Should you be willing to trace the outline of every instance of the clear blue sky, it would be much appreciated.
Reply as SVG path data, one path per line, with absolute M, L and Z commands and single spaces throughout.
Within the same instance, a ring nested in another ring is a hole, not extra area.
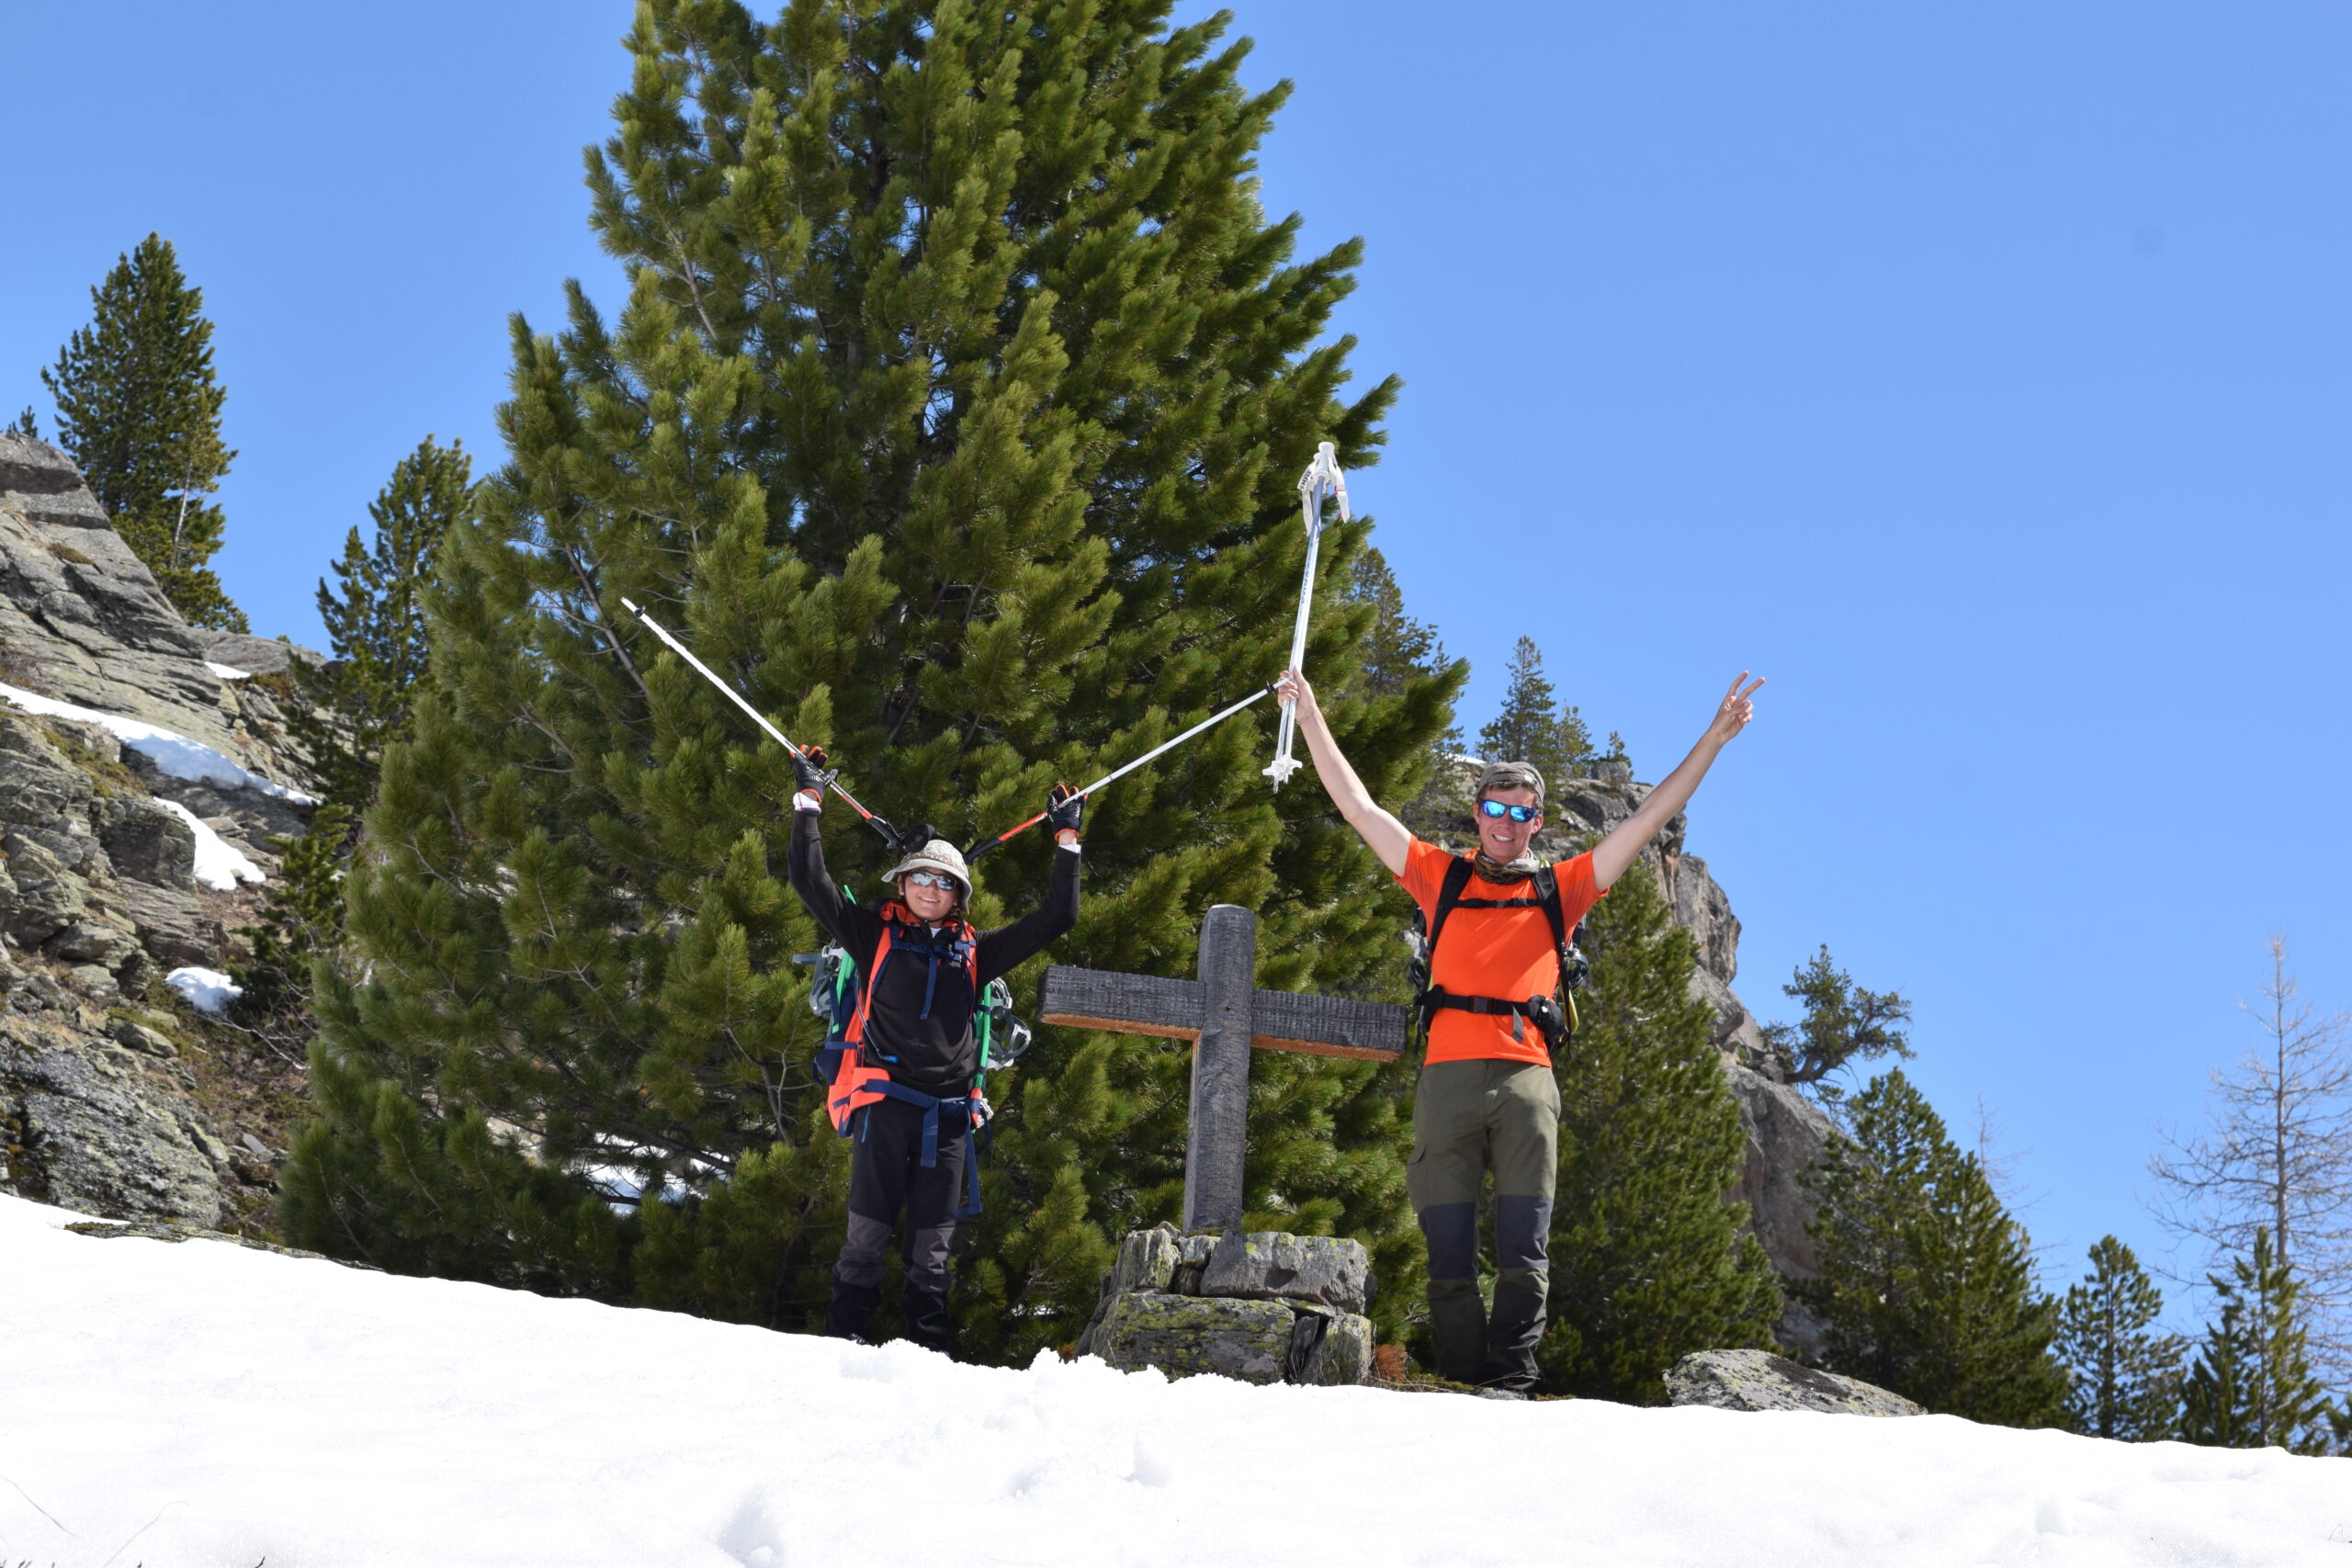
M 1385 462 L 1351 481 L 1418 614 L 1476 667 L 1464 717 L 1475 729 L 1522 631 L 1596 728 L 1623 730 L 1645 777 L 1672 765 L 1736 670 L 1768 674 L 1759 716 L 1695 803 L 1692 831 L 1746 923 L 1741 991 L 1768 1018 L 1790 968 L 1823 941 L 1863 982 L 1915 999 L 1919 1077 L 1964 1137 L 1989 1104 L 2055 1276 L 2104 1231 L 2154 1241 L 2138 1201 L 2153 1122 L 2197 1116 L 2207 1068 L 2239 1050 L 2268 931 L 2290 932 L 2308 992 L 2326 1010 L 2352 1006 L 2352 838 L 2342 602 L 2352 570 L 2352 125 L 2343 110 L 2352 12 L 2337 5 L 1419 6 L 1259 0 L 1236 6 L 1254 82 L 1299 85 L 1262 161 L 1269 208 L 1303 212 L 1314 244 L 1365 237 L 1362 289 L 1343 312 L 1361 373 L 1407 378 Z M 257 5 L 8 4 L 0 9 L 14 223 L 0 254 L 0 414 L 44 399 L 38 383 L 109 264 L 152 228 L 174 241 L 213 316 L 237 468 L 224 492 L 232 541 L 216 564 L 260 632 L 316 638 L 311 587 L 396 458 L 430 430 L 491 454 L 512 309 L 552 325 L 567 275 L 614 299 L 617 276 L 585 231 L 579 149 L 604 137 L 629 8 L 605 1 L 288 11 Z

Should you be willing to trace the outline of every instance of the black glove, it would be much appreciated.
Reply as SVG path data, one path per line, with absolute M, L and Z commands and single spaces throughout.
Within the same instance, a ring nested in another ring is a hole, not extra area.
M 810 745 L 795 754 L 793 759 L 797 792 L 814 793 L 820 800 L 836 777 L 839 771 L 826 769 L 827 754 L 821 747 Z
M 1057 784 L 1050 792 L 1046 819 L 1053 831 L 1068 830 L 1075 832 L 1080 829 L 1085 799 L 1066 784 Z

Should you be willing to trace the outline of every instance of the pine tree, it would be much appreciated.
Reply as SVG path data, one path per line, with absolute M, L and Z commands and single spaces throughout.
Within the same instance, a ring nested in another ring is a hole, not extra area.
M 429 436 L 400 462 L 369 509 L 375 534 L 372 548 L 351 528 L 341 560 L 333 565 L 341 592 L 320 581 L 317 599 L 334 657 L 329 663 L 292 660 L 294 700 L 288 706 L 288 724 L 323 789 L 323 803 L 306 835 L 273 842 L 283 860 L 254 926 L 243 928 L 251 956 L 232 971 L 242 992 L 232 1007 L 232 1020 L 299 1058 L 313 1032 L 309 1008 L 313 964 L 335 961 L 343 931 L 342 882 L 361 815 L 374 800 L 381 752 L 405 728 L 413 704 L 431 681 L 422 602 L 438 540 L 471 502 L 470 462 L 458 442 L 444 448 Z
M 2184 1385 L 2180 1435 L 2189 1442 L 2229 1448 L 2278 1447 L 2299 1454 L 2329 1452 L 2333 1411 L 2309 1360 L 2306 1335 L 2296 1311 L 2300 1284 L 2290 1263 L 2275 1256 L 2267 1226 L 2256 1228 L 2249 1255 L 2233 1260 L 2231 1280 L 2209 1275 L 2218 1310 Z
M 1536 766 L 1555 792 L 1563 781 L 1587 772 L 1593 759 L 1590 736 L 1576 706 L 1561 708 L 1555 688 L 1544 672 L 1541 652 L 1532 637 L 1519 637 L 1508 669 L 1508 684 L 1499 714 L 1479 732 L 1480 753 L 1487 761 L 1520 761 Z
M 1457 685 L 1467 678 L 1467 662 L 1449 659 L 1433 628 L 1406 615 L 1402 592 L 1378 548 L 1367 544 L 1351 566 L 1345 597 L 1371 607 L 1375 618 L 1364 645 L 1359 680 L 1341 695 L 1349 698 L 1397 696 L 1408 692 L 1416 681 L 1437 678 Z M 1449 723 L 1428 745 L 1423 776 L 1396 808 L 1400 819 L 1418 835 L 1435 840 L 1466 809 L 1461 798 L 1459 758 L 1465 747 L 1459 723 Z
M 459 442 L 444 447 L 430 435 L 400 461 L 368 510 L 373 525 L 373 545 L 364 544 L 357 526 L 349 531 L 342 558 L 332 566 L 340 592 L 320 580 L 316 599 L 333 658 L 325 665 L 294 660 L 298 702 L 288 717 L 328 799 L 357 812 L 372 801 L 383 749 L 406 729 L 409 715 L 432 681 L 423 602 L 440 540 L 473 502 L 470 459 Z
M 1456 667 L 1447 657 L 1435 629 L 1407 614 L 1403 593 L 1379 548 L 1366 543 L 1351 562 L 1344 590 L 1346 599 L 1370 606 L 1374 616 L 1352 682 L 1343 695 L 1393 697 L 1407 694 L 1419 681 Z M 1446 732 L 1459 739 L 1458 727 Z
M 1832 1139 L 1808 1179 L 1819 1207 L 1813 1225 L 1821 1275 L 1798 1289 L 1826 1324 L 1826 1366 L 1904 1394 L 1934 1411 L 2011 1427 L 2063 1424 L 2068 1381 L 2051 1353 L 2058 1305 L 2035 1291 L 2027 1236 L 2005 1211 L 1978 1158 L 1953 1145 L 1941 1120 L 1898 1068 L 1876 1078 L 1849 1101 L 1849 1139 Z
M 1548 1384 L 1556 1391 L 1647 1404 L 1664 1401 L 1663 1373 L 1682 1355 L 1703 1348 L 1769 1347 L 1782 1304 L 1779 1284 L 1758 1240 L 1741 1229 L 1747 1211 L 1735 1200 L 1746 1145 L 1738 1112 L 1711 1041 L 1711 1010 L 1689 990 L 1698 954 L 1689 933 L 1674 926 L 1653 869 L 1644 863 L 1623 876 L 1588 919 L 1593 980 L 1577 998 L 1581 1025 L 1556 1071 L 1562 1100 L 1558 1183 L 1550 1240 L 1552 1322 L 1538 1356 Z
M 1837 967 L 1825 943 L 1814 957 L 1793 972 L 1792 981 L 1782 987 L 1784 994 L 1805 1004 L 1801 1024 L 1766 1023 L 1761 1030 L 1769 1043 L 1790 1058 L 1792 1083 L 1815 1086 L 1815 1093 L 1830 1101 L 1841 1098 L 1841 1089 L 1825 1081 L 1827 1076 L 1852 1064 L 1891 1054 L 1909 1060 L 1914 1055 L 1903 1026 L 1911 1020 L 1910 1004 L 1894 992 L 1874 993 L 1855 985 L 1849 975 Z
M 203 316 L 201 291 L 187 285 L 171 244 L 152 232 L 92 290 L 94 322 L 75 332 L 42 380 L 57 405 L 60 446 L 73 457 L 125 541 L 153 573 L 166 595 L 190 625 L 244 632 L 247 623 L 207 564 L 221 544 L 225 521 L 211 497 L 236 455 L 222 443 L 220 425 L 224 392 L 213 378 L 210 322 Z
M 347 889 L 350 938 L 368 974 L 322 984 L 313 1079 L 322 1115 L 292 1152 L 284 1208 L 290 1235 L 379 1263 L 786 1325 L 805 1323 L 840 1243 L 843 1156 L 817 1104 L 803 953 L 816 933 L 784 882 L 789 761 L 622 611 L 623 595 L 649 608 L 797 740 L 825 743 L 876 811 L 967 840 L 1033 813 L 1053 780 L 1094 778 L 1280 667 L 1304 552 L 1294 484 L 1321 439 L 1351 468 L 1374 459 L 1393 380 L 1342 402 L 1349 339 L 1319 342 L 1358 247 L 1294 262 L 1296 218 L 1267 222 L 1248 170 L 1284 90 L 1245 94 L 1218 18 L 1171 29 L 1165 0 L 1097 6 L 797 4 L 767 26 L 733 3 L 652 0 L 628 37 L 637 69 L 591 176 L 597 231 L 630 271 L 628 305 L 608 324 L 575 287 L 561 336 L 515 330 L 515 396 L 500 415 L 512 458 L 445 540 L 426 607 L 434 674 L 407 739 L 391 746 Z M 1261 913 L 1261 985 L 1335 991 L 1394 985 L 1400 922 L 1369 856 L 1313 788 L 1265 789 L 1268 717 L 1253 710 L 1095 799 L 1087 816 L 1087 912 L 1054 961 L 1188 975 L 1204 908 L 1237 901 Z M 1189 1057 L 1136 1038 L 1042 1030 L 1027 1058 L 989 1086 L 1001 1111 L 956 1285 L 966 1355 L 1013 1361 L 1077 1335 L 1116 1235 L 1177 1213 Z M 1392 1322 L 1419 1267 L 1401 1186 L 1405 1074 L 1304 1056 L 1253 1062 L 1249 1224 L 1357 1235 L 1372 1246 Z M 1459 680 L 1449 671 L 1329 708 L 1334 728 L 1375 791 L 1408 788 Z M 1374 611 L 1337 594 L 1368 525 L 1333 526 L 1307 667 L 1326 691 L 1346 692 Z M 974 917 L 986 925 L 1041 896 L 1051 845 L 1035 833 L 979 863 Z M 826 818 L 834 874 L 870 895 L 886 851 L 835 807 Z M 632 1191 L 599 1187 L 588 1169 L 619 1165 Z
M 9 433 L 38 440 L 40 436 L 37 419 L 33 408 L 28 405 L 21 412 Z
M 299 1063 L 311 1033 L 307 1015 L 312 963 L 332 955 L 340 944 L 344 919 L 341 893 L 344 863 L 351 846 L 356 813 L 346 803 L 328 802 L 316 809 L 310 830 L 298 838 L 273 838 L 272 847 L 281 857 L 280 874 L 272 880 L 256 925 L 239 929 L 249 943 L 249 957 L 232 970 L 240 992 L 230 1007 L 231 1021 L 261 1035 Z
M 2068 1408 L 2073 1430 L 2083 1435 L 2132 1441 L 2160 1440 L 2176 1435 L 2181 1406 L 2181 1362 L 2187 1345 L 2178 1336 L 2157 1332 L 2154 1326 L 2162 1311 L 2163 1295 L 2143 1269 L 2132 1249 L 2110 1234 L 2090 1247 L 2091 1273 L 2069 1290 L 2060 1310 L 2057 1353 L 2069 1373 Z

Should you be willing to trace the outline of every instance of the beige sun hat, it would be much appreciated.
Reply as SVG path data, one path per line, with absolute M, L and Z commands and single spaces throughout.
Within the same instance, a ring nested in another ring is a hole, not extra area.
M 971 891 L 970 875 L 964 856 L 954 845 L 942 839 L 932 839 L 886 874 L 885 881 L 895 886 L 900 877 L 913 871 L 925 869 L 945 873 L 957 880 L 967 898 Z

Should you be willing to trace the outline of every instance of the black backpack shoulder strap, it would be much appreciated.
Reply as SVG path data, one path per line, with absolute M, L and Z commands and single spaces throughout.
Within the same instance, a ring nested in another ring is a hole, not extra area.
M 1546 916 L 1564 965 L 1569 941 L 1555 868 L 1548 865 L 1538 870 L 1532 879 L 1540 903 Z
M 1437 943 L 1448 917 L 1460 901 L 1474 871 L 1472 861 L 1466 856 L 1452 857 L 1442 879 L 1428 934 L 1427 942 L 1432 974 Z

